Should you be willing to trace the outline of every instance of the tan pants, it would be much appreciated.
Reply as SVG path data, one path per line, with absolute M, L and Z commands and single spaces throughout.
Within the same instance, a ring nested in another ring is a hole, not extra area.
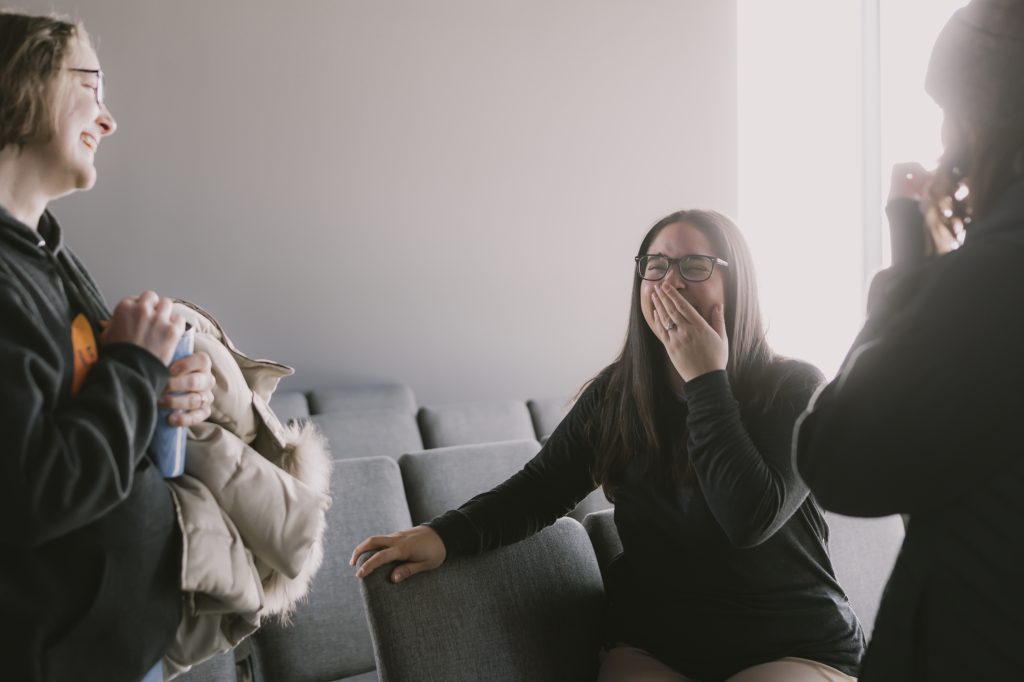
M 626 646 L 617 646 L 603 655 L 599 676 L 597 682 L 695 682 L 674 671 L 642 649 Z M 800 658 L 788 657 L 779 660 L 757 665 L 741 671 L 729 678 L 726 682 L 856 682 L 856 679 L 824 664 Z

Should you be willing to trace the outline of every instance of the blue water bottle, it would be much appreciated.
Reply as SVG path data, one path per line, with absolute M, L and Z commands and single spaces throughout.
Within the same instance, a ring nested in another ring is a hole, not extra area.
M 168 423 L 168 417 L 179 410 L 159 409 L 157 425 L 151 445 L 151 453 L 162 475 L 166 478 L 173 478 L 184 474 L 187 428 L 179 426 L 173 426 Z M 171 364 L 194 353 L 195 329 L 186 325 L 186 329 L 175 349 Z

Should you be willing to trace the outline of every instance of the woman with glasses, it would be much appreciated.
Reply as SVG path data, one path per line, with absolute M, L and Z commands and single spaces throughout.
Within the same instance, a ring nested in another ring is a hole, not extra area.
M 191 426 L 209 417 L 214 382 L 208 355 L 200 352 L 168 367 L 185 323 L 171 313 L 171 301 L 150 291 L 121 301 L 110 315 L 92 278 L 65 244 L 61 228 L 46 206 L 56 198 L 92 187 L 96 179 L 95 159 L 100 143 L 117 129 L 103 99 L 103 73 L 83 26 L 56 18 L 0 12 L 0 410 L 0 609 L 6 625 L 0 644 L 4 679 L 32 682 L 81 679 L 126 682 L 164 678 L 157 664 L 181 621 L 181 540 L 170 490 L 145 454 L 158 418 L 158 406 L 179 411 L 169 418 L 174 425 Z
M 441 565 L 447 557 L 480 552 L 522 539 L 555 522 L 600 484 L 616 505 L 614 518 L 624 550 L 608 567 L 607 645 L 599 679 L 603 682 L 682 680 L 750 682 L 854 679 L 864 643 L 860 626 L 834 575 L 825 544 L 828 531 L 820 511 L 794 471 L 790 456 L 793 425 L 823 377 L 813 366 L 776 356 L 765 341 L 750 255 L 737 226 L 719 213 L 694 210 L 674 213 L 657 222 L 643 239 L 636 257 L 627 338 L 620 355 L 584 388 L 575 404 L 533 460 L 506 482 L 421 526 L 391 535 L 366 538 L 353 552 L 352 565 L 363 552 L 378 550 L 357 572 L 362 578 L 386 563 L 401 562 L 389 576 L 396 582 Z
M 796 452 L 799 469 L 820 502 L 838 512 L 856 516 L 909 515 L 906 537 L 883 598 L 863 670 L 864 680 L 1024 680 L 1024 391 L 1024 318 L 1020 296 L 1024 293 L 1024 3 L 1019 0 L 975 0 L 952 16 L 934 46 L 924 87 L 943 110 L 943 153 L 933 174 L 917 164 L 896 166 L 889 208 L 894 266 L 878 274 L 870 289 L 868 318 L 836 380 L 821 392 L 800 424 Z

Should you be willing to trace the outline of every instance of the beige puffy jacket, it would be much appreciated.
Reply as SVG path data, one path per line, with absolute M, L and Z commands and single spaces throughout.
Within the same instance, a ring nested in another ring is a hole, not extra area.
M 237 350 L 214 318 L 194 304 L 178 301 L 174 310 L 196 329 L 195 350 L 209 354 L 216 383 L 210 419 L 190 429 L 184 475 L 170 481 L 183 538 L 182 580 L 183 613 L 176 637 L 164 659 L 165 677 L 170 677 L 218 653 L 232 649 L 270 616 L 285 622 L 298 601 L 306 595 L 311 580 L 322 560 L 322 542 L 328 498 L 330 459 L 323 439 L 311 424 L 284 427 L 267 405 L 280 379 L 293 373 L 291 368 L 269 361 L 251 359 Z

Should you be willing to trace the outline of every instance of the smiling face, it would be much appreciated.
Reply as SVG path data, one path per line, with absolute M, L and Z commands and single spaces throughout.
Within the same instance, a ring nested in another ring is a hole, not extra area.
M 77 190 L 91 189 L 96 180 L 95 156 L 101 140 L 116 131 L 116 123 L 106 106 L 97 103 L 98 74 L 73 71 L 68 69 L 85 69 L 96 70 L 100 68 L 98 57 L 89 42 L 75 37 L 69 44 L 62 70 L 55 75 L 51 90 L 53 119 L 55 123 L 54 133 L 47 141 L 26 146 L 23 151 L 39 161 L 41 178 L 52 199 Z
M 651 330 L 655 331 L 656 322 L 653 311 L 652 295 L 655 288 L 666 282 L 672 287 L 676 288 L 689 303 L 694 306 L 704 319 L 710 323 L 711 311 L 716 304 L 724 304 L 726 299 L 725 279 L 722 267 L 716 265 L 710 278 L 702 282 L 688 282 L 681 277 L 678 267 L 672 265 L 664 279 L 657 281 L 640 280 L 640 300 L 643 316 Z M 703 255 L 724 258 L 726 254 L 717 253 L 710 241 L 696 226 L 688 222 L 676 222 L 668 225 L 661 230 L 654 239 L 647 250 L 648 255 L 660 254 L 673 258 L 678 258 L 688 255 Z

